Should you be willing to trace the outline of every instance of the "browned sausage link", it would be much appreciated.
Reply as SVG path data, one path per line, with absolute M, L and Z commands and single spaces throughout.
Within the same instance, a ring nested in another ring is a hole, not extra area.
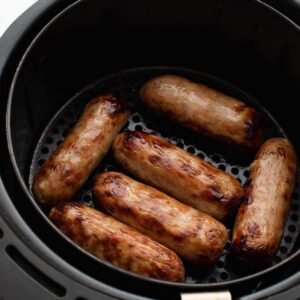
M 195 131 L 227 142 L 232 144 L 236 144 L 245 148 L 257 147 L 261 143 L 262 137 L 262 130 L 259 115 L 254 109 L 247 107 L 244 103 L 222 93 L 201 84 L 192 82 L 182 77 L 171 75 L 164 75 L 150 80 L 143 86 L 140 92 L 141 98 L 145 104 L 157 113 L 165 115 L 174 121 L 183 125 Z
M 135 176 L 152 185 L 183 202 L 194 207 L 199 210 L 221 220 L 231 214 L 239 205 L 243 195 L 243 189 L 237 180 L 230 175 L 212 166 L 203 160 L 181 149 L 157 136 L 143 132 L 125 132 L 118 135 L 113 146 L 114 156 L 117 162 Z
M 138 182 L 120 173 L 114 172 L 107 172 L 97 176 L 93 190 L 96 201 L 116 218 L 123 222 L 148 235 L 162 244 L 171 249 L 187 260 L 205 265 L 213 264 L 218 258 L 224 249 L 227 239 L 227 232 L 225 226 L 217 221 L 213 218 L 179 202 L 163 193 L 151 187 Z
M 118 132 L 123 126 L 127 120 L 129 113 L 127 104 L 122 100 L 109 94 L 103 96 L 99 96 L 92 100 L 86 107 L 81 117 L 71 132 L 69 133 L 64 141 L 43 165 L 35 176 L 33 184 L 33 191 L 38 200 L 44 204 L 51 205 L 69 201 L 75 194 L 86 180 L 94 168 L 98 165 L 105 155 Z
M 57 208 L 53 208 L 50 213 L 50 217 L 57 227 L 80 246 L 95 256 L 116 266 L 147 277 L 171 281 L 183 281 L 184 277 L 184 268 L 182 262 L 174 252 L 168 249 L 146 236 L 118 221 L 92 208 L 76 203 L 69 203 Z
M 245 201 L 240 208 L 236 220 L 233 235 L 232 247 L 241 259 L 258 262 L 271 260 L 275 255 L 282 238 L 285 223 L 290 205 L 290 198 L 294 188 L 297 159 L 294 149 L 288 140 L 281 138 L 274 138 L 265 142 L 261 147 L 254 162 L 250 165 L 250 183 L 247 189 Z

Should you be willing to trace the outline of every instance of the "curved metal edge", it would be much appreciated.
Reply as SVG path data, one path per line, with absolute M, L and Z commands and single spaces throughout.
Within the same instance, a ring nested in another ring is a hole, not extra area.
M 268 288 L 262 290 L 253 294 L 246 296 L 241 297 L 240 300 L 253 300 L 262 299 L 266 297 L 270 297 L 274 295 L 276 295 L 294 287 L 295 286 L 299 285 L 299 293 L 300 291 L 300 271 L 298 271 L 298 272 L 277 284 Z M 296 295 L 295 293 L 295 296 L 299 297 L 300 294 Z M 296 298 L 294 299 L 298 299 L 300 298 Z
M 272 7 L 286 16 L 291 20 L 299 25 L 300 25 L 300 0 L 280 0 L 282 1 L 274 0 L 263 0 L 263 2 Z
M 285 15 L 282 11 L 278 9 L 276 5 L 274 6 L 271 4 L 269 3 L 272 1 L 262 0 L 255 0 L 258 4 L 267 8 L 274 14 L 279 16 L 283 19 L 288 23 L 294 27 L 297 31 L 300 31 L 300 24 L 298 24 L 289 16 Z M 300 8 L 300 2 L 299 4 L 299 10 Z M 282 2 L 284 1 L 286 0 L 282 0 Z

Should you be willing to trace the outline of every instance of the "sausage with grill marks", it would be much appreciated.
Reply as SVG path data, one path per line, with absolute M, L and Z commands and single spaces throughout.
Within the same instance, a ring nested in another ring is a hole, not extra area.
M 75 126 L 65 139 L 51 156 L 42 166 L 38 171 L 33 182 L 33 192 L 38 200 L 47 205 L 56 205 L 56 204 L 70 201 L 88 177 L 92 171 L 101 161 L 109 149 L 114 139 L 127 120 L 129 113 L 127 104 L 122 100 L 110 94 L 97 97 L 87 104 L 81 117 Z
M 152 185 L 168 194 L 189 205 L 220 220 L 224 219 L 232 214 L 241 202 L 243 194 L 243 189 L 238 181 L 232 176 L 212 166 L 200 158 L 187 152 L 155 135 L 137 131 L 135 132 L 125 132 L 118 135 L 113 144 L 113 150 L 115 159 L 118 163 L 132 174 L 148 184 Z
M 120 268 L 148 277 L 164 280 L 179 282 L 183 281 L 184 277 L 184 268 L 182 262 L 174 252 L 166 248 L 155 241 L 122 223 L 103 213 L 94 209 L 78 203 L 67 203 L 51 210 L 49 217 L 60 230 L 80 246 L 95 256 Z
M 290 205 L 290 198 L 294 189 L 297 160 L 296 154 L 291 144 L 287 139 L 279 138 L 272 138 L 264 143 L 261 147 L 254 162 L 250 165 L 250 182 L 247 188 L 244 202 L 240 207 L 235 223 L 233 234 L 232 248 L 239 258 L 243 260 L 256 263 L 269 261 L 274 257 L 282 239 L 284 228 Z
M 216 261 L 224 249 L 227 239 L 227 231 L 224 225 L 213 218 L 191 207 L 187 206 L 159 191 L 151 187 L 136 181 L 120 173 L 114 172 L 108 172 L 97 175 L 93 189 L 93 193 L 98 204 L 119 220 L 148 235 L 162 244 L 171 249 L 186 260 L 206 266 L 210 265 Z
M 173 75 L 163 75 L 152 79 L 145 83 L 140 92 L 141 99 L 150 109 L 159 114 L 166 116 L 170 119 L 187 127 L 195 131 L 226 142 L 240 146 L 243 148 L 256 148 L 262 141 L 263 131 L 260 119 L 259 113 L 242 102 L 234 98 L 199 83 L 196 83 L 182 77 Z

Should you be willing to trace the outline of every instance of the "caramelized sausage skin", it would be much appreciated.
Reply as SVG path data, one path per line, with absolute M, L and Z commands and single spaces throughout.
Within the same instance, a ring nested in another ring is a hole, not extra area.
M 147 183 L 191 206 L 220 220 L 224 219 L 233 213 L 240 203 L 243 195 L 243 189 L 237 180 L 232 176 L 212 166 L 200 158 L 187 152 L 157 136 L 143 132 L 125 132 L 118 135 L 114 142 L 113 147 L 114 156 L 116 161 L 132 174 Z
M 129 113 L 127 104 L 122 100 L 111 95 L 111 94 L 100 96 L 97 97 L 87 104 L 81 117 L 75 126 L 56 150 L 38 171 L 34 179 L 32 188 L 37 200 L 46 205 L 54 205 L 70 201 L 88 177 L 92 171 L 101 161 L 109 149 L 114 139 L 127 120 Z
M 247 106 L 242 102 L 234 98 L 201 84 L 193 82 L 180 76 L 170 75 L 164 75 L 152 79 L 145 83 L 140 92 L 141 99 L 150 109 L 159 114 L 167 116 L 170 119 L 192 130 L 229 143 L 240 146 L 245 149 L 258 147 L 262 141 L 263 131 L 261 124 L 260 117 L 257 111 Z
M 93 189 L 93 193 L 98 204 L 109 212 L 117 219 L 147 235 L 174 251 L 180 256 L 189 261 L 203 265 L 210 265 L 216 261 L 221 254 L 225 246 L 227 239 L 227 231 L 224 225 L 220 223 L 213 218 L 200 212 L 193 208 L 183 204 L 161 192 L 151 187 L 136 181 L 128 177 L 121 173 L 113 172 L 108 172 L 97 175 Z
M 52 209 L 49 216 L 56 226 L 65 234 L 81 247 L 95 256 L 120 268 L 136 273 L 140 275 L 157 279 L 179 282 L 183 281 L 184 277 L 184 268 L 182 262 L 174 252 L 168 249 L 146 236 L 111 217 L 106 215 L 99 211 L 81 204 L 71 202 Z
M 232 248 L 239 258 L 246 261 L 258 263 L 270 261 L 275 255 L 280 244 L 283 234 L 286 220 L 290 206 L 290 199 L 294 189 L 296 172 L 297 160 L 296 154 L 291 144 L 287 139 L 279 138 L 273 138 L 266 141 L 261 147 L 254 161 L 250 167 L 250 181 L 245 194 L 245 200 L 240 207 L 235 223 L 233 234 Z

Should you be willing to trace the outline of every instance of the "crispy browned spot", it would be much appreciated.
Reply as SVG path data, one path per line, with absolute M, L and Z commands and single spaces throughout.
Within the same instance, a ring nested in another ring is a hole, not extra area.
M 248 223 L 247 226 L 247 232 L 248 232 L 250 237 L 253 239 L 254 239 L 258 238 L 261 234 L 260 230 L 257 224 L 253 222 L 254 223 Z
M 290 193 L 288 192 L 284 192 L 283 195 L 284 200 L 287 201 L 288 201 L 290 197 Z
M 186 174 L 190 176 L 196 176 L 200 174 L 193 168 L 188 164 L 184 162 L 179 162 L 178 166 L 180 167 L 178 168 Z
M 149 229 L 154 231 L 159 234 L 163 235 L 167 235 L 168 233 L 164 227 L 163 223 L 156 219 L 157 218 L 153 218 L 150 216 L 148 216 L 143 218 L 143 223 L 147 229 L 148 227 Z
M 173 146 L 173 145 L 164 140 L 149 133 L 144 132 L 140 131 L 128 131 L 124 133 L 122 133 L 123 139 L 123 144 L 128 145 L 132 143 L 140 144 L 147 144 L 160 151 L 166 148 L 169 148 Z
M 122 178 L 123 177 L 117 174 L 112 174 L 114 175 L 105 176 L 103 180 L 103 183 L 107 185 L 114 184 L 123 184 Z M 101 173 L 100 176 L 95 180 L 100 180 L 102 177 Z
M 155 148 L 159 150 L 163 149 L 167 149 L 168 148 L 173 147 L 173 145 L 166 141 L 160 138 L 155 136 L 155 135 L 148 134 L 148 139 L 150 136 L 149 143 L 152 143 L 154 147 Z
M 100 96 L 100 97 L 105 104 L 104 110 L 111 116 L 116 115 L 123 113 L 128 110 L 128 105 L 124 100 L 119 97 L 114 96 L 111 94 L 105 94 L 107 95 Z
M 160 161 L 160 157 L 156 155 L 150 155 L 149 157 L 149 161 L 153 164 L 155 165 L 156 164 Z
M 224 195 L 220 189 L 221 188 L 217 185 L 213 184 L 214 185 L 209 186 L 208 190 L 208 194 L 212 200 L 219 200 L 217 201 L 225 200 L 225 196 Z
M 278 145 L 278 146 L 277 150 L 279 155 L 285 157 L 287 156 L 286 150 L 282 145 Z
M 144 137 L 142 133 L 138 131 L 126 131 L 119 135 L 122 137 L 121 143 L 122 142 L 124 146 L 129 146 L 134 143 L 138 140 L 140 143 L 145 144 L 146 144 L 146 142 L 143 137 Z
M 239 237 L 234 240 L 233 239 L 232 245 L 232 249 L 236 252 L 240 253 L 246 251 L 247 251 L 247 236 L 239 233 L 240 235 Z
M 158 164 L 166 168 L 172 168 L 172 162 L 168 157 L 155 155 L 150 155 L 149 158 L 149 160 L 153 165 Z
M 210 243 L 211 243 L 217 240 L 220 235 L 220 232 L 216 229 L 213 228 L 209 229 L 207 232 L 206 230 L 206 235 Z
M 50 172 L 55 172 L 59 174 L 60 174 L 61 177 L 69 176 L 72 172 L 72 168 L 70 168 L 70 165 L 63 162 L 52 162 L 48 164 L 46 165 L 48 166 L 44 165 L 49 169 Z
M 246 109 L 247 107 L 244 103 L 240 103 L 242 104 L 239 104 L 234 107 L 234 111 L 237 113 L 240 113 Z

